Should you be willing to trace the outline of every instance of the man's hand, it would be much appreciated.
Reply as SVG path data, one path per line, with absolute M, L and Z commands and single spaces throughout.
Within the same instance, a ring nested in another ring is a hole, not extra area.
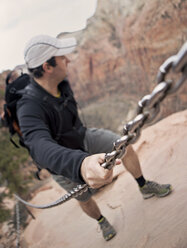
M 99 154 L 97 154 L 86 157 L 83 161 L 81 167 L 81 174 L 85 182 L 92 188 L 98 188 L 104 185 L 112 182 L 113 176 L 113 169 L 110 170 L 102 168 L 100 165 L 104 162 L 105 154 L 103 153 Z M 120 163 L 118 160 L 116 164 L 118 164 Z

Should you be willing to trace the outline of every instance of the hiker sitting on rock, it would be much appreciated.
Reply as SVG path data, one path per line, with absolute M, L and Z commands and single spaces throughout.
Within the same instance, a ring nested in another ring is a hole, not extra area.
M 22 98 L 18 102 L 17 109 L 18 118 L 25 146 L 27 147 L 31 156 L 39 167 L 47 169 L 56 181 L 63 188 L 68 191 L 80 184 L 87 183 L 91 188 L 86 192 L 76 198 L 84 212 L 89 216 L 97 220 L 100 226 L 105 240 L 109 240 L 115 236 L 116 232 L 112 226 L 102 214 L 92 196 L 96 189 L 111 182 L 113 178 L 113 170 L 104 169 L 100 166 L 104 161 L 105 153 L 111 152 L 113 148 L 113 142 L 120 138 L 119 134 L 114 133 L 109 130 L 93 128 L 88 128 L 83 125 L 78 115 L 77 106 L 71 87 L 67 79 L 69 59 L 67 55 L 72 52 L 76 46 L 76 42 L 75 38 L 65 38 L 61 39 L 55 38 L 45 35 L 40 35 L 31 39 L 26 45 L 24 52 L 25 62 L 32 77 L 30 85 L 25 88 L 33 94 L 24 94 Z M 162 197 L 168 195 L 171 191 L 171 185 L 167 184 L 159 184 L 155 182 L 146 180 L 143 175 L 137 155 L 131 146 L 128 146 L 126 153 L 122 160 L 125 167 L 135 179 L 139 187 L 141 193 L 145 199 L 154 196 Z

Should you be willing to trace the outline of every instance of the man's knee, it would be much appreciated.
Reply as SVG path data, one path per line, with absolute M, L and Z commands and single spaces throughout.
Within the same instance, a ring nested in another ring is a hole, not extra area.
M 132 145 L 130 145 L 126 148 L 126 152 L 124 157 L 128 158 L 129 157 L 134 155 L 135 153 L 134 149 L 133 149 Z
M 88 200 L 84 201 L 82 201 L 78 200 L 79 205 L 84 206 L 88 206 L 93 200 L 91 196 Z

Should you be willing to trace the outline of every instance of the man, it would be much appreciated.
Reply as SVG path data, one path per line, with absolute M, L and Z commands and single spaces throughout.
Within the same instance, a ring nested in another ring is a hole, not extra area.
M 101 228 L 105 240 L 109 240 L 115 236 L 116 232 L 106 219 L 101 213 L 99 208 L 96 203 L 91 197 L 95 190 L 93 190 L 111 182 L 113 177 L 113 171 L 102 168 L 100 165 L 104 160 L 105 153 L 112 151 L 113 146 L 113 142 L 120 138 L 118 135 L 108 130 L 100 129 L 89 129 L 83 126 L 78 116 L 76 103 L 71 89 L 69 83 L 66 78 L 68 74 L 67 68 L 70 61 L 66 55 L 72 52 L 76 46 L 76 40 L 72 38 L 59 39 L 44 35 L 40 35 L 31 39 L 27 44 L 25 48 L 24 55 L 26 64 L 33 78 L 26 90 L 27 92 L 18 103 L 18 115 L 19 123 L 23 136 L 24 142 L 35 162 L 42 168 L 46 168 L 53 176 L 53 177 L 64 189 L 69 190 L 79 184 L 87 183 L 92 188 L 77 198 L 82 209 L 87 215 L 97 220 Z M 145 199 L 154 196 L 162 197 L 168 195 L 171 191 L 171 184 L 161 185 L 144 179 L 140 166 L 138 158 L 132 147 L 129 145 L 127 151 L 122 161 L 126 168 L 132 175 L 138 183 L 140 191 Z

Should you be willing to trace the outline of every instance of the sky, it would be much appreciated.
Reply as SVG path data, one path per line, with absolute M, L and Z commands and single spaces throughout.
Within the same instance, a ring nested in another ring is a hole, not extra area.
M 23 50 L 26 43 L 29 40 L 35 35 L 44 34 L 50 35 L 55 37 L 62 32 L 71 32 L 80 30 L 86 28 L 86 20 L 90 17 L 94 15 L 97 4 L 97 0 L 0 0 L 0 68 L 0 72 L 9 69 L 13 69 L 17 65 L 24 64 Z

